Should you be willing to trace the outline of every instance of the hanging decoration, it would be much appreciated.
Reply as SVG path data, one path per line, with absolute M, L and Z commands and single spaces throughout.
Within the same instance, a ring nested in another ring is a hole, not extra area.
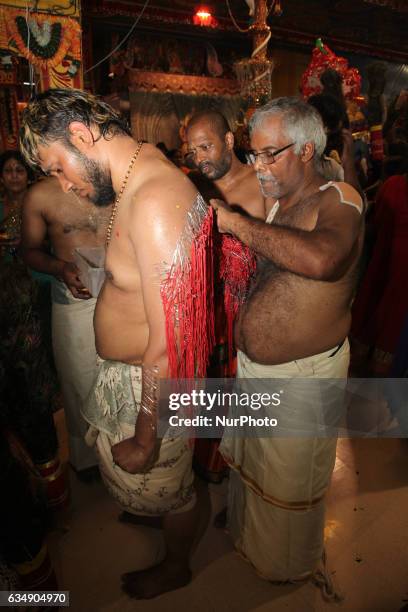
M 301 90 L 304 97 L 307 98 L 313 95 L 321 93 L 322 89 L 322 85 L 320 81 L 320 77 L 325 70 L 330 68 L 339 72 L 343 79 L 344 89 L 344 94 L 346 99 L 356 99 L 361 94 L 361 77 L 357 68 L 349 68 L 348 62 L 346 58 L 338 56 L 325 44 L 318 38 L 312 53 L 312 59 L 308 67 L 302 76 L 301 81 Z
M 247 31 L 251 32 L 253 36 L 253 50 L 250 58 L 245 58 L 239 61 L 234 64 L 234 69 L 241 87 L 242 94 L 247 100 L 250 107 L 258 106 L 266 102 L 271 96 L 272 89 L 271 82 L 274 64 L 267 56 L 267 50 L 269 41 L 271 37 L 270 27 L 267 24 L 268 8 L 265 0 L 257 0 L 254 4 L 253 8 L 254 12 L 254 19 L 252 24 Z M 236 26 L 241 31 L 232 14 L 229 0 L 226 0 L 230 16 Z

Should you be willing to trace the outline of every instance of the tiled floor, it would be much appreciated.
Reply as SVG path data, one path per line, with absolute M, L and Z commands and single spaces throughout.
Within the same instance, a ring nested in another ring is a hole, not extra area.
M 120 591 L 120 576 L 122 572 L 152 565 L 164 553 L 160 531 L 118 523 L 118 509 L 100 482 L 84 485 L 71 472 L 72 504 L 69 514 L 60 520 L 59 527 L 50 534 L 50 547 L 61 588 L 71 591 L 71 612 L 247 612 L 322 612 L 339 610 L 350 612 L 397 612 L 408 598 L 408 441 L 396 439 L 339 440 L 337 461 L 328 501 L 326 535 L 328 561 L 336 586 L 344 594 L 345 600 L 339 604 L 324 602 L 319 590 L 311 584 L 296 586 L 277 586 L 261 580 L 247 563 L 234 552 L 228 534 L 214 528 L 211 520 L 193 558 L 193 581 L 187 587 L 148 601 L 131 600 Z M 200 484 L 201 505 L 214 515 L 224 505 L 227 485 L 225 481 L 221 486 Z M 67 457 L 62 411 L 57 416 L 63 459 Z

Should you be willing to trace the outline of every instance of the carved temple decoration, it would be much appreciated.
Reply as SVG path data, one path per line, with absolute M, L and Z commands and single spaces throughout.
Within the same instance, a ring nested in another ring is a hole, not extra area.
M 393 10 L 400 12 L 408 12 L 408 2 L 405 0 L 364 0 L 364 2 L 387 8 L 391 8 Z
M 238 82 L 232 79 L 206 77 L 200 76 L 171 74 L 156 72 L 151 72 L 135 70 L 129 70 L 129 89 L 132 91 L 139 91 L 155 93 L 168 93 L 190 95 L 213 96 L 240 96 L 240 88 Z

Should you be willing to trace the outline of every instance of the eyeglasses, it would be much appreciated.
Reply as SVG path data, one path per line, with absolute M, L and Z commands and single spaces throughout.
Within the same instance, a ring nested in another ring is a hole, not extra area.
M 257 161 L 258 157 L 263 164 L 268 165 L 275 163 L 277 154 L 278 155 L 295 144 L 295 141 L 283 147 L 272 152 L 267 150 L 257 153 L 253 151 L 246 154 L 246 157 L 249 164 L 253 165 Z

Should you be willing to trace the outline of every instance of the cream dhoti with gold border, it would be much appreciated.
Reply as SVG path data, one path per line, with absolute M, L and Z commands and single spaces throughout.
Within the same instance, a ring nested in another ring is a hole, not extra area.
M 54 358 L 63 396 L 63 402 L 69 441 L 69 461 L 76 470 L 80 471 L 96 465 L 97 459 L 94 451 L 85 443 L 84 439 L 87 429 L 87 424 L 82 417 L 81 412 L 96 378 L 97 366 L 97 358 L 93 322 L 96 299 L 92 298 L 87 300 L 75 298 L 63 282 L 54 281 L 52 288 L 52 337 Z
M 134 435 L 136 419 L 140 408 L 142 385 L 142 367 L 113 361 L 99 360 L 99 373 L 82 415 L 91 426 L 86 438 L 96 443 L 101 474 L 107 488 L 123 509 L 134 514 L 154 516 L 188 511 L 195 505 L 195 496 L 193 484 L 192 455 L 188 440 L 182 437 L 171 437 L 167 433 L 163 438 L 158 459 L 150 470 L 142 474 L 131 474 L 123 470 L 113 462 L 111 448 L 115 444 Z
M 298 433 L 295 426 L 286 437 L 235 437 L 233 431 L 226 429 L 219 449 L 231 468 L 228 507 L 230 532 L 237 550 L 248 560 L 264 578 L 275 581 L 288 581 L 306 578 L 315 570 L 322 556 L 325 508 L 324 497 L 328 487 L 335 462 L 337 439 L 335 435 L 307 437 Z M 287 409 L 291 411 L 290 420 L 293 424 L 304 421 L 306 410 L 313 418 L 320 417 L 333 424 L 337 423 L 336 411 L 341 411 L 344 396 L 342 383 L 339 392 L 330 393 L 320 392 L 318 384 L 311 386 L 307 408 L 299 395 L 299 388 L 293 380 L 314 378 L 346 379 L 349 362 L 349 345 L 347 339 L 333 356 L 335 349 L 314 356 L 275 366 L 266 366 L 252 362 L 244 353 L 238 351 L 238 364 L 237 379 L 243 380 L 246 393 L 259 392 L 260 379 L 288 379 L 287 384 L 281 383 L 286 397 L 280 411 L 285 422 Z M 331 401 L 328 420 L 325 415 L 327 397 Z M 308 391 L 307 380 L 302 388 Z

